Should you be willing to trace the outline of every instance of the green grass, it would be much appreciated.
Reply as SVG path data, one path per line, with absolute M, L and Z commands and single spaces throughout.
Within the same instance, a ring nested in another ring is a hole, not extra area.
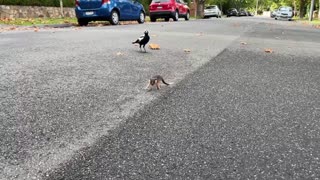
M 10 19 L 6 18 L 4 19 L 0 19 L 0 24 L 13 25 L 29 26 L 32 25 L 39 25 L 56 24 L 64 24 L 69 23 L 69 24 L 73 23 L 77 23 L 77 22 L 76 18 L 20 18 Z
M 320 19 L 318 19 L 316 18 L 311 21 L 307 20 L 309 19 L 307 18 L 300 19 L 299 17 L 294 17 L 293 19 L 298 22 L 306 24 L 315 25 L 320 25 Z

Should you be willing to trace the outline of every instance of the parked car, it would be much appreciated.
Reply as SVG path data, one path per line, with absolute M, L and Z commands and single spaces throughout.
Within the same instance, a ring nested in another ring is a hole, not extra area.
M 190 16 L 190 10 L 186 3 L 182 0 L 152 0 L 152 1 L 149 7 L 150 17 L 151 22 L 155 22 L 158 18 L 163 18 L 166 20 L 164 21 L 169 21 L 170 18 L 173 18 L 174 21 L 178 21 L 179 18 L 185 18 L 185 20 L 189 20 Z
M 119 24 L 119 21 L 123 21 L 136 20 L 140 23 L 145 23 L 145 11 L 142 4 L 135 0 L 120 0 L 122 1 L 116 0 L 76 0 L 75 3 L 76 4 L 75 11 L 79 26 L 86 26 L 91 21 L 96 21 L 105 20 L 109 21 L 113 25 Z
M 245 9 L 240 9 L 239 12 L 239 16 L 252 16 L 252 14 L 250 12 Z
M 209 5 L 211 6 L 207 6 L 204 10 L 204 18 L 212 17 L 221 18 L 221 11 L 217 5 Z
M 239 13 L 237 9 L 233 8 L 229 9 L 227 11 L 227 17 L 234 16 L 239 16 Z
M 275 19 L 275 20 L 280 19 L 288 19 L 286 20 L 291 21 L 293 17 L 294 14 L 293 13 L 292 7 L 287 6 L 283 6 L 279 8 L 276 14 Z
M 249 11 L 246 12 L 248 12 L 248 16 L 254 16 L 254 13 Z

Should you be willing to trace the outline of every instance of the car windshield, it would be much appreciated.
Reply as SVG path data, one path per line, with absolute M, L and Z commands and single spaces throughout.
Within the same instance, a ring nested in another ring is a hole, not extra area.
M 291 11 L 291 8 L 287 7 L 282 7 L 281 6 L 280 11 Z
M 204 9 L 215 9 L 217 7 L 215 6 L 209 6 Z
M 158 3 L 169 2 L 169 0 L 152 0 L 153 3 Z

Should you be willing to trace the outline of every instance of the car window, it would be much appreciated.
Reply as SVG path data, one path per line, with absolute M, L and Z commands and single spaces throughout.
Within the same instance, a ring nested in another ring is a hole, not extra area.
M 184 4 L 185 2 L 182 0 L 180 0 L 180 3 Z
M 282 7 L 278 10 L 283 11 L 290 11 L 291 13 L 292 9 L 289 7 Z

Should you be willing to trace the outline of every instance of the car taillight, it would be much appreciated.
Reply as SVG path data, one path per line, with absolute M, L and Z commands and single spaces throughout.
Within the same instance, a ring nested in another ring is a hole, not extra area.
M 102 4 L 106 3 L 109 4 L 110 4 L 110 0 L 102 0 Z
M 77 6 L 79 6 L 80 5 L 79 0 L 75 0 L 76 7 Z

